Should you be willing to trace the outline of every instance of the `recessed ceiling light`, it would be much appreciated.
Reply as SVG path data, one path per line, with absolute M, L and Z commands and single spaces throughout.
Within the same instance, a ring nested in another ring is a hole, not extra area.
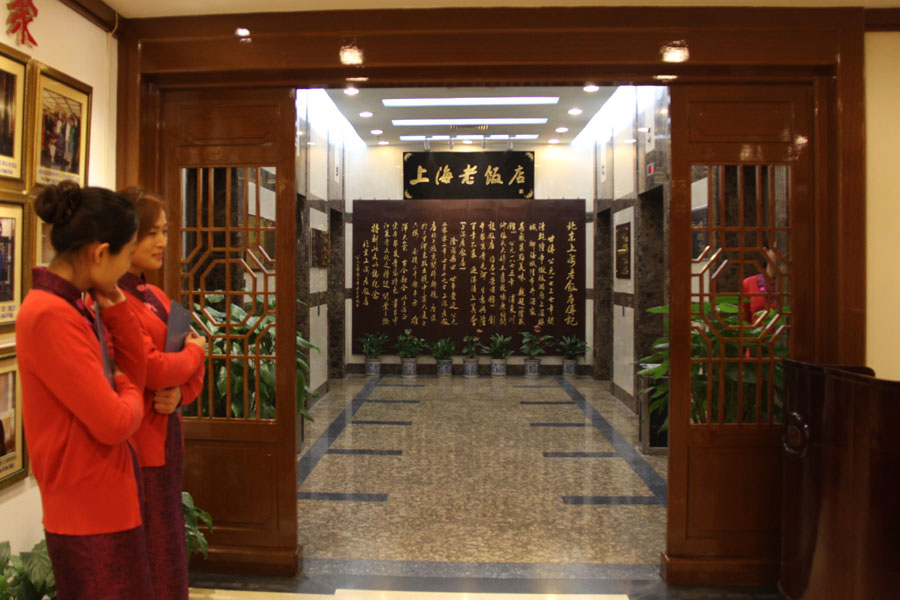
M 689 49 L 685 40 L 676 40 L 667 43 L 660 48 L 661 57 L 664 62 L 675 63 L 686 62 L 689 58 Z
M 679 77 L 676 75 L 657 75 L 653 76 L 654 79 L 660 81 L 672 81 L 677 79 Z
M 369 80 L 369 77 L 365 76 L 353 76 L 349 77 L 345 77 L 346 81 L 351 82 L 365 82 Z
M 549 105 L 558 103 L 560 97 L 546 96 L 536 96 L 530 97 L 520 96 L 518 97 L 462 97 L 440 98 L 386 98 L 381 100 L 385 107 L 418 107 L 441 106 L 474 106 Z
M 341 63 L 345 65 L 359 65 L 363 64 L 364 59 L 362 50 L 354 44 L 348 44 L 340 47 L 339 55 Z
M 582 109 L 577 107 L 574 107 L 568 110 L 568 114 L 572 115 L 573 116 L 578 116 L 582 114 L 583 110 Z
M 383 134 L 383 130 L 379 129 L 374 129 L 369 132 L 373 135 L 378 136 Z
M 583 89 L 585 92 L 592 93 L 599 91 L 600 87 L 598 85 L 594 84 L 586 84 Z
M 349 86 L 344 89 L 344 93 L 347 95 L 352 96 L 356 95 L 360 92 L 359 91 L 356 87 L 352 86 Z
M 370 111 L 364 111 L 359 113 L 359 116 L 363 118 L 369 118 L 373 116 L 373 113 Z
M 235 35 L 239 37 L 249 37 L 251 35 L 249 28 L 239 27 L 235 29 Z
M 559 126 L 561 127 L 558 127 L 554 130 L 558 133 L 564 133 L 568 132 L 568 128 L 564 126 Z
M 463 126 L 482 125 L 541 125 L 547 122 L 548 118 L 448 118 L 444 119 L 398 119 L 392 120 L 392 124 L 396 126 L 446 126 L 459 125 Z
M 550 144 L 557 144 L 561 141 L 559 139 L 553 138 L 554 139 L 549 139 L 548 142 Z
M 389 141 L 385 140 L 381 140 L 377 143 L 382 146 L 389 145 Z

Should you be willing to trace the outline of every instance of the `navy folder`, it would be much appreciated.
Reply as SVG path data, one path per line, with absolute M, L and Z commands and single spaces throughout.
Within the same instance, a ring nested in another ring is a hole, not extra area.
M 181 351 L 184 347 L 186 338 L 191 331 L 192 313 L 177 302 L 173 300 L 171 303 L 169 312 L 167 334 L 165 348 L 165 352 L 176 352 Z

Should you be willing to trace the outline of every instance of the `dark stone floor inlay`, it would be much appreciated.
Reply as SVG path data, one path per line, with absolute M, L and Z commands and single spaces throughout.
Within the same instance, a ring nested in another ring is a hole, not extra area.
M 379 420 L 354 420 L 350 422 L 353 425 L 379 425 L 402 426 L 411 426 L 413 421 L 401 421 Z
M 385 502 L 388 498 L 388 494 L 376 493 L 343 493 L 321 492 L 298 492 L 297 496 L 298 500 L 314 500 L 337 501 L 366 502 Z
M 402 400 L 380 399 L 366 399 L 365 402 L 368 403 L 398 404 L 418 404 L 421 402 L 418 400 Z
M 534 422 L 529 424 L 532 427 L 589 427 L 592 425 L 589 423 L 567 423 L 545 422 Z
M 343 455 L 362 455 L 385 456 L 402 456 L 402 450 L 391 450 L 369 449 L 329 449 L 326 454 Z
M 582 452 L 576 451 L 574 452 L 543 452 L 543 456 L 546 458 L 604 458 L 617 457 L 618 455 L 614 452 Z
M 520 405 L 576 405 L 575 401 L 520 401 Z
M 563 503 L 569 505 L 653 505 L 661 503 L 659 499 L 654 496 L 562 496 Z

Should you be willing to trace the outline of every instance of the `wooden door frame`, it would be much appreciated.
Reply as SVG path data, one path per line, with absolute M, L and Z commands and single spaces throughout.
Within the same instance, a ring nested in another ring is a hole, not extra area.
M 822 362 L 865 363 L 865 220 L 865 152 L 863 70 L 864 9 L 858 8 L 818 9 L 718 8 L 580 8 L 387 10 L 228 15 L 130 20 L 122 24 L 119 45 L 117 179 L 119 186 L 138 183 L 159 189 L 159 88 L 286 86 L 344 86 L 348 76 L 368 76 L 367 86 L 439 84 L 599 84 L 640 83 L 660 85 L 654 75 L 678 75 L 676 82 L 737 83 L 791 82 L 812 84 L 815 90 L 814 189 L 816 232 L 816 345 Z M 689 61 L 674 65 L 661 60 L 661 46 L 682 39 L 691 51 Z M 344 44 L 356 44 L 364 51 L 365 63 L 362 67 L 341 66 L 338 51 Z M 252 42 L 242 44 L 233 33 L 238 26 L 250 29 Z M 684 443 L 673 434 L 670 444 Z

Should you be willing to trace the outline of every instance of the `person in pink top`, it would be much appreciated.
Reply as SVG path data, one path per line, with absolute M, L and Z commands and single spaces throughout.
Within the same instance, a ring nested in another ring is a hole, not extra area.
M 16 324 L 18 364 L 22 385 L 24 430 L 33 472 L 40 490 L 47 546 L 53 567 L 59 600 L 153 600 L 141 513 L 140 472 L 136 455 L 129 441 L 142 422 L 144 410 L 142 395 L 146 373 L 145 334 L 135 324 L 136 316 L 116 282 L 129 267 L 136 240 L 137 219 L 133 205 L 114 192 L 100 188 L 81 188 L 70 181 L 46 187 L 33 204 L 38 217 L 52 225 L 50 239 L 56 255 L 48 268 L 34 268 L 32 288 L 21 305 Z M 99 314 L 84 302 L 87 290 L 100 308 Z
M 183 469 L 183 441 L 179 407 L 194 401 L 202 389 L 206 348 L 206 338 L 191 334 L 185 342 L 184 349 L 177 352 L 165 352 L 168 319 L 171 301 L 161 289 L 145 282 L 145 272 L 159 270 L 162 266 L 168 236 L 166 216 L 162 202 L 142 189 L 130 188 L 119 192 L 134 206 L 139 218 L 137 242 L 129 270 L 118 281 L 146 333 L 147 378 L 144 391 L 145 415 L 134 439 L 143 474 L 145 525 L 152 583 L 156 600 L 188 600 L 188 576 L 183 514 L 181 498 Z

